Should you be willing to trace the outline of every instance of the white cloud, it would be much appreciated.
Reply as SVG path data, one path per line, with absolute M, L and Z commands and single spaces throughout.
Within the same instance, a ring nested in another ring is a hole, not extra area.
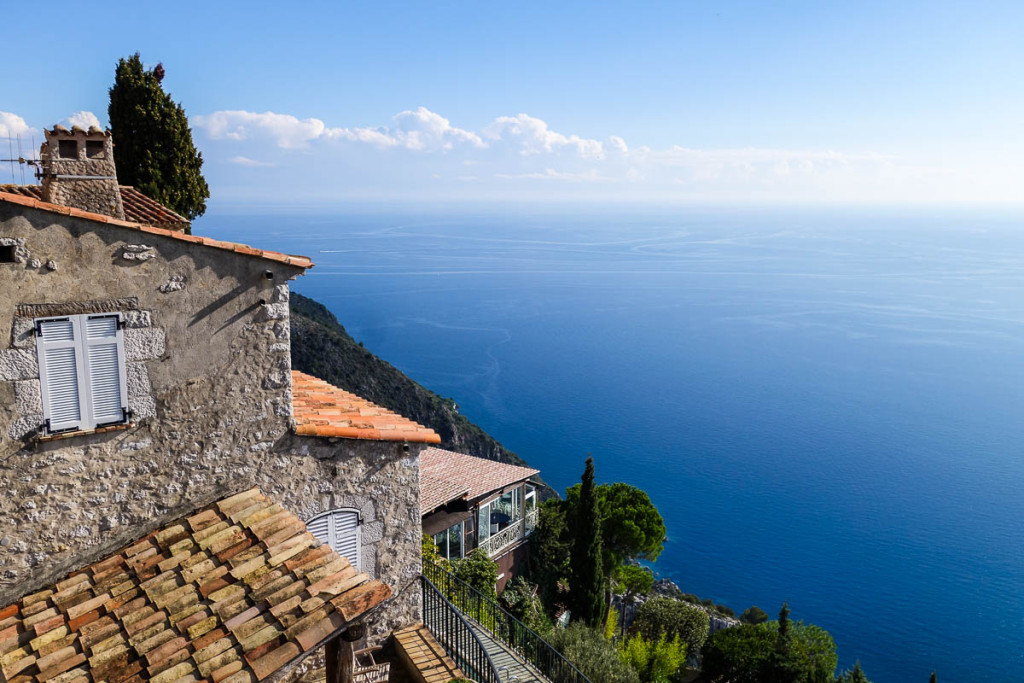
M 587 139 L 574 135 L 567 136 L 550 130 L 546 122 L 540 119 L 522 113 L 512 117 L 506 116 L 498 118 L 485 129 L 485 135 L 494 140 L 500 140 L 518 147 L 520 153 L 524 155 L 533 155 L 545 153 L 555 153 L 567 148 L 585 159 L 600 159 L 604 157 L 604 146 L 599 140 Z
M 271 138 L 279 147 L 287 149 L 305 146 L 310 141 L 324 135 L 327 128 L 322 120 L 314 118 L 301 120 L 291 115 L 268 112 L 258 113 L 239 110 L 227 110 L 193 117 L 192 123 L 198 128 L 204 129 L 210 138 L 240 141 L 256 138 Z
M 69 128 L 76 126 L 86 130 L 94 126 L 98 128 L 103 128 L 98 118 L 93 112 L 87 111 L 79 111 L 72 114 L 61 122 L 64 125 Z
M 401 112 L 394 117 L 396 124 L 396 136 L 409 149 L 432 151 L 449 151 L 457 145 L 464 144 L 477 148 L 487 147 L 480 136 L 472 132 L 451 126 L 449 120 L 421 106 L 414 110 Z
M 212 114 L 193 118 L 193 125 L 204 130 L 211 139 L 241 141 L 260 138 L 270 138 L 279 147 L 286 149 L 305 147 L 317 140 L 358 142 L 384 148 L 399 147 L 419 151 L 449 151 L 459 145 L 481 148 L 486 146 L 478 134 L 451 126 L 448 120 L 422 106 L 414 110 L 404 111 L 393 117 L 394 127 L 364 128 L 329 127 L 319 118 L 300 119 L 291 115 L 268 112 L 258 113 L 243 111 L 219 111 Z
M 19 136 L 25 137 L 33 133 L 33 129 L 29 127 L 23 118 L 10 112 L 0 111 L 0 137 L 9 138 L 13 138 Z
M 273 162 L 255 160 L 244 156 L 235 156 L 228 161 L 233 164 L 248 167 L 273 167 L 277 165 Z

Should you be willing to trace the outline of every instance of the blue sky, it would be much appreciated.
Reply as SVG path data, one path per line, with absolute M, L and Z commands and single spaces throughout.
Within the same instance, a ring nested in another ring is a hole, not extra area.
M 168 72 L 164 85 L 189 112 L 217 205 L 266 200 L 273 196 L 320 202 L 407 200 L 835 201 L 842 202 L 1018 201 L 1024 194 L 1024 90 L 1024 2 L 948 2 L 400 3 L 244 3 L 196 2 L 17 5 L 3 8 L 9 35 L 42 35 L 40 47 L 16 48 L 0 78 L 0 135 L 34 131 L 84 110 L 103 122 L 115 60 L 138 49 L 149 66 L 161 60 Z

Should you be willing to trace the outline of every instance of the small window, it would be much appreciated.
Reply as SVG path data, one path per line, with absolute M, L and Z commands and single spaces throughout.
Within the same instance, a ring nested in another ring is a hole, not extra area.
M 0 263 L 16 263 L 16 246 L 12 245 L 5 246 L 0 246 Z
M 52 318 L 35 319 L 35 325 L 44 418 L 47 432 L 82 431 L 129 422 L 121 314 L 95 314 Z
M 308 521 L 306 525 L 310 533 L 320 541 L 329 545 L 338 555 L 347 559 L 354 568 L 360 569 L 361 522 L 359 511 L 352 509 L 338 509 L 317 516 Z
M 463 544 L 464 536 L 464 522 L 459 523 L 433 536 L 434 543 L 437 547 L 439 555 L 446 559 L 462 559 L 465 555 Z
M 59 157 L 63 159 L 78 159 L 78 144 L 77 140 L 58 140 L 58 147 Z
M 86 140 L 86 156 L 90 159 L 100 159 L 104 158 L 105 146 L 103 141 L 93 140 Z

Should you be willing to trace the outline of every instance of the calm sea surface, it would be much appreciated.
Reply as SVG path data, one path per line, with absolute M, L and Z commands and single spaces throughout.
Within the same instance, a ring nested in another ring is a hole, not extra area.
M 686 590 L 742 610 L 753 603 L 774 614 L 787 599 L 795 616 L 828 628 L 838 643 L 841 668 L 859 658 L 874 683 L 926 682 L 933 667 L 944 681 L 1024 681 L 1024 214 L 990 211 L 745 210 L 704 208 L 605 212 L 443 211 L 317 215 L 207 216 L 196 232 L 312 256 L 317 264 L 294 288 L 327 304 L 354 337 L 427 387 L 456 400 L 461 411 L 535 466 L 559 490 L 579 479 L 587 452 L 594 454 L 599 481 L 626 481 L 648 491 L 667 521 L 670 539 L 655 568 Z

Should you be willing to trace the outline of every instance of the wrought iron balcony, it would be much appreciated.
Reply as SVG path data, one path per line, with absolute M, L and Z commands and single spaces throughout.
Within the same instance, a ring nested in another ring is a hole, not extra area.
M 533 508 L 526 513 L 525 517 L 513 521 L 505 528 L 491 535 L 479 544 L 492 558 L 522 539 L 528 537 L 536 527 L 539 515 L 539 508 Z

